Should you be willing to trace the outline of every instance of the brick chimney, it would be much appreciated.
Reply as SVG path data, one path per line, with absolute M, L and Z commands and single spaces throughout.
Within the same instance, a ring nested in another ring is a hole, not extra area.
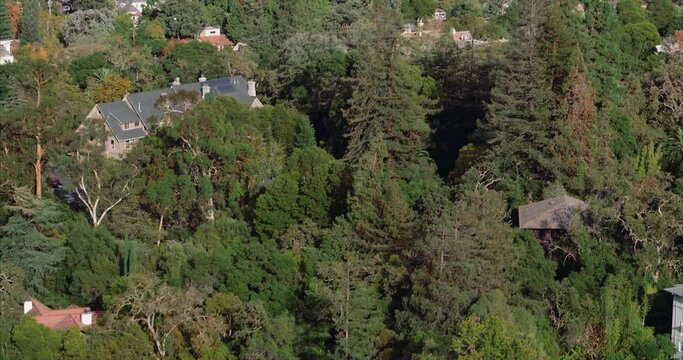
M 256 82 L 254 81 L 248 81 L 248 95 L 252 97 L 256 97 Z

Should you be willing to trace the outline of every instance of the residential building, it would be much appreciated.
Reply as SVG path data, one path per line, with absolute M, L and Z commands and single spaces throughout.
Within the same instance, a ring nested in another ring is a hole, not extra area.
M 411 23 L 407 23 L 402 25 L 403 30 L 401 35 L 405 37 L 409 37 L 412 36 L 417 33 L 418 29 L 417 25 Z
M 32 297 L 28 297 L 23 304 L 23 310 L 24 314 L 29 315 L 39 323 L 53 330 L 68 330 L 76 326 L 80 330 L 96 324 L 97 319 L 102 317 L 104 313 L 92 311 L 89 307 L 79 307 L 75 305 L 71 305 L 65 309 L 53 310 Z
M 426 22 L 419 18 L 414 25 L 409 23 L 401 25 L 403 30 L 401 36 L 408 38 L 417 37 L 425 39 L 422 40 L 430 41 L 435 40 L 441 37 L 443 33 L 443 28 L 444 22 L 439 20 L 429 19 L 428 18 Z
M 671 340 L 672 341 L 677 351 L 677 353 L 674 358 L 679 359 L 683 357 L 683 284 L 678 284 L 673 287 L 664 290 L 673 296 L 672 311 Z
M 679 30 L 674 32 L 674 34 L 665 39 L 662 45 L 657 45 L 656 48 L 657 52 L 670 54 L 683 53 L 683 30 Z
M 182 90 L 194 92 L 202 99 L 210 93 L 219 96 L 229 96 L 252 108 L 262 107 L 262 104 L 256 96 L 256 83 L 252 81 L 247 81 L 241 76 L 227 77 L 209 80 L 201 76 L 198 82 L 193 83 L 181 84 L 177 77 L 170 87 L 151 91 L 128 94 L 120 101 L 97 104 L 89 113 L 86 120 L 103 122 L 108 133 L 105 148 L 105 154 L 109 157 L 120 159 L 131 150 L 135 143 L 148 135 L 152 125 L 166 125 L 168 113 L 180 113 L 184 110 L 168 105 L 163 109 L 156 105 L 158 100 L 164 96 L 178 93 Z
M 433 13 L 433 19 L 437 21 L 442 21 L 446 20 L 447 16 L 447 14 L 445 10 L 441 8 L 436 8 Z
M 147 5 L 146 0 L 116 0 L 119 8 L 126 11 L 131 17 L 133 21 L 134 26 L 137 26 L 139 19 L 142 15 L 143 10 Z
M 0 65 L 12 63 L 15 61 L 13 54 L 15 49 L 18 45 L 18 41 L 9 39 L 10 40 L 0 40 Z
M 468 46 L 476 47 L 488 44 L 488 41 L 485 41 L 474 39 L 470 31 L 464 30 L 466 31 L 457 31 L 453 28 L 451 28 L 451 32 L 453 40 L 454 40 L 459 48 L 464 48 Z
M 225 34 L 221 34 L 221 29 L 218 27 L 205 27 L 201 32 L 198 38 L 199 41 L 209 43 L 213 45 L 220 51 L 224 50 L 227 47 L 233 48 L 235 46 Z
M 456 31 L 456 30 L 452 28 L 451 31 L 453 39 L 457 44 L 459 48 L 462 48 L 468 45 L 472 40 L 472 36 L 470 31 Z
M 518 212 L 519 227 L 524 229 L 541 230 L 568 230 L 571 224 L 572 217 L 576 212 L 580 212 L 588 209 L 588 205 L 584 202 L 580 200 L 566 195 L 562 195 L 541 201 L 532 203 L 519 207 Z

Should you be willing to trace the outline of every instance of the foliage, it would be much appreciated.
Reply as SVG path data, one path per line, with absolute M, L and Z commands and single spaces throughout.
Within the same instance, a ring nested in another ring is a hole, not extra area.
M 678 10 L 672 2 L 661 0 L 655 0 L 647 7 L 647 13 L 648 17 L 657 28 L 661 35 L 665 36 L 674 32 L 675 30 L 675 21 Z
M 160 7 L 158 17 L 164 25 L 168 36 L 174 38 L 189 38 L 197 36 L 207 21 L 205 7 L 203 1 L 195 0 L 169 0 L 163 2 Z
M 184 43 L 179 43 L 173 46 L 168 54 L 162 61 L 162 65 L 170 78 L 180 77 L 181 81 L 186 82 L 196 82 L 198 78 L 202 75 L 208 78 L 215 78 L 240 74 L 249 77 L 253 70 L 250 64 L 242 58 L 237 57 L 233 52 L 229 51 L 218 52 L 214 46 L 208 43 L 204 43 L 195 41 Z
M 683 64 L 677 54 L 657 53 L 655 47 L 683 23 L 679 9 L 669 1 L 614 1 L 488 0 L 327 0 L 183 0 L 149 1 L 136 27 L 113 1 L 73 0 L 74 14 L 49 15 L 44 1 L 26 0 L 20 21 L 18 3 L 9 1 L 9 19 L 24 44 L 12 49 L 17 62 L 0 66 L 0 359 L 337 359 L 669 359 L 675 350 L 669 340 L 670 300 L 661 290 L 683 281 L 682 174 Z M 156 115 L 142 123 L 146 132 L 122 159 L 107 159 L 101 152 L 110 133 L 93 108 L 96 102 L 118 101 L 129 91 L 155 98 Z M 582 199 L 589 207 L 573 215 L 568 229 L 517 229 L 522 205 L 560 195 Z M 74 304 L 103 312 L 93 327 L 53 332 L 22 313 L 21 302 L 29 294 L 55 309 Z M 203 96 L 193 89 L 200 76 L 212 79 L 237 75 L 258 82 L 259 109 L 244 96 L 223 96 L 224 87 Z M 240 49 L 217 51 L 212 45 L 194 40 L 204 25 L 219 26 Z M 469 30 L 484 43 L 460 49 L 448 33 L 451 27 Z M 411 23 L 422 17 L 421 36 L 402 36 L 402 23 Z M 430 18 L 437 5 L 448 14 L 445 22 Z M 182 84 L 168 90 L 175 77 Z
M 0 262 L 13 265 L 21 269 L 25 275 L 25 289 L 38 294 L 44 294 L 48 292 L 46 285 L 47 279 L 57 271 L 59 264 L 65 259 L 65 251 L 63 235 L 59 232 L 59 213 L 54 203 L 50 201 L 39 201 L 33 198 L 29 191 L 24 188 L 15 189 L 13 214 L 4 225 L 0 226 L 0 242 L 2 246 L 0 253 Z
M 121 99 L 125 97 L 125 95 L 129 93 L 132 87 L 132 84 L 130 80 L 117 74 L 106 74 L 102 80 L 98 80 L 90 79 L 88 82 L 87 89 L 92 95 L 93 100 L 97 103 L 105 103 Z
M 93 75 L 97 71 L 104 68 L 108 68 L 112 65 L 106 60 L 106 54 L 102 52 L 95 52 L 95 53 L 76 59 L 69 65 L 69 72 L 74 82 L 83 89 L 86 87 L 88 81 Z
M 650 143 L 642 148 L 642 149 L 638 155 L 636 162 L 636 169 L 637 173 L 641 176 L 650 176 L 658 174 L 660 170 L 663 153 L 660 145 L 656 147 L 653 143 Z
M 91 10 L 114 9 L 115 7 L 114 1 L 108 0 L 74 0 L 73 5 L 75 9 L 80 10 Z
M 21 14 L 20 37 L 22 44 L 36 43 L 41 41 L 40 30 L 40 25 L 39 21 L 41 8 L 39 0 L 28 0 L 23 2 L 21 8 Z
M 453 348 L 460 359 L 526 359 L 535 357 L 533 351 L 525 341 L 513 332 L 510 332 L 510 328 L 505 325 L 502 319 L 493 316 L 481 320 L 474 318 L 468 318 L 462 322 L 460 331 L 458 336 L 453 342 Z
M 82 11 L 77 11 L 67 16 L 63 26 L 62 35 L 66 43 L 69 44 L 76 42 L 79 38 L 90 37 L 105 34 L 114 30 L 114 20 L 116 13 L 112 10 L 84 10 Z
M 9 2 L 0 4 L 0 39 L 5 39 L 12 38 L 14 34 L 12 27 L 12 23 L 10 11 L 10 3 Z

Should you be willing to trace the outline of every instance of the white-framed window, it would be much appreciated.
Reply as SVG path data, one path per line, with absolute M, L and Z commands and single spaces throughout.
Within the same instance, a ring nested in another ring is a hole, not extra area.
M 138 120 L 137 122 L 136 120 L 135 125 L 136 128 L 139 127 L 140 124 Z
M 115 147 L 115 143 L 113 139 L 110 140 L 110 145 L 112 149 Z
M 130 148 L 132 145 L 132 144 L 131 140 L 127 140 L 125 141 L 126 143 L 126 149 Z
M 124 124 L 124 129 L 127 129 L 125 130 L 129 129 L 130 124 L 129 123 L 125 123 L 127 124 Z

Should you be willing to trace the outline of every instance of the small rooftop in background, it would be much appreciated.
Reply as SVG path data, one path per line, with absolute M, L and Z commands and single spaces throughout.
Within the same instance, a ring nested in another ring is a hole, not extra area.
M 221 29 L 218 27 L 205 27 L 201 32 L 198 38 L 199 41 L 209 43 L 215 46 L 218 50 L 222 50 L 226 47 L 233 47 L 234 45 L 232 41 L 224 34 L 221 33 Z
M 566 195 L 562 195 L 541 201 L 528 204 L 520 207 L 518 216 L 519 220 L 519 227 L 524 229 L 545 230 L 567 230 L 570 225 L 571 216 L 575 212 L 586 210 L 588 206 L 586 203 L 580 200 Z
M 104 315 L 100 312 L 94 312 L 88 307 L 79 307 L 75 305 L 71 305 L 65 309 L 53 310 L 32 297 L 28 297 L 23 304 L 24 314 L 31 316 L 39 323 L 53 330 L 68 330 L 73 327 L 77 327 L 81 330 L 88 326 L 94 325 L 97 319 Z

